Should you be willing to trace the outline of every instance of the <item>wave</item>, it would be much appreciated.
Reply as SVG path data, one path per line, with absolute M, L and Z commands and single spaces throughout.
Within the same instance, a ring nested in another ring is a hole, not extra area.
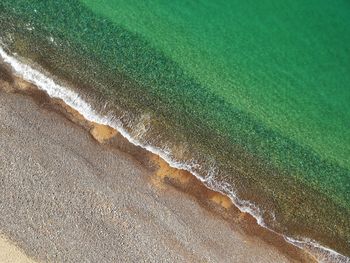
M 41 90 L 46 92 L 52 98 L 62 99 L 67 105 L 76 110 L 87 120 L 93 122 L 100 124 L 107 125 L 115 129 L 131 143 L 159 156 L 163 159 L 173 168 L 185 170 L 192 174 L 210 189 L 221 193 L 228 196 L 234 205 L 243 213 L 248 213 L 254 217 L 259 225 L 266 228 L 279 235 L 280 234 L 267 227 L 263 219 L 261 210 L 254 204 L 246 200 L 239 199 L 235 193 L 234 187 L 229 184 L 215 180 L 216 170 L 213 166 L 204 177 L 199 175 L 194 168 L 199 166 L 196 162 L 192 161 L 187 163 L 179 162 L 171 157 L 171 153 L 167 148 L 162 149 L 149 144 L 141 143 L 139 139 L 127 132 L 122 123 L 112 115 L 101 115 L 75 91 L 67 86 L 59 84 L 53 79 L 48 77 L 49 74 L 42 69 L 38 70 L 32 66 L 23 62 L 22 59 L 15 54 L 9 55 L 0 45 L 0 57 L 3 61 L 11 66 L 14 74 L 35 85 Z M 298 240 L 284 235 L 285 240 L 290 243 L 307 251 L 315 256 L 319 262 L 350 262 L 350 258 L 346 257 L 331 249 L 323 246 L 312 240 L 302 239 Z

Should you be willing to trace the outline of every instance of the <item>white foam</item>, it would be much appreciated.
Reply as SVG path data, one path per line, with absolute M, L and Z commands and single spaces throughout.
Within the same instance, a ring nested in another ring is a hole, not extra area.
M 130 135 L 123 127 L 122 123 L 113 116 L 102 116 L 87 103 L 82 99 L 80 95 L 69 88 L 58 84 L 52 79 L 48 77 L 43 73 L 35 69 L 31 66 L 22 62 L 20 58 L 8 55 L 0 45 L 0 56 L 3 61 L 11 66 L 15 74 L 27 81 L 35 85 L 41 90 L 45 91 L 50 97 L 61 99 L 69 106 L 78 111 L 87 120 L 101 124 L 108 125 L 116 130 L 130 142 L 135 145 L 143 148 L 150 152 L 159 156 L 165 160 L 171 167 L 184 170 L 190 172 L 208 187 L 223 194 L 228 195 L 232 202 L 243 212 L 248 213 L 254 217 L 259 225 L 267 228 L 262 218 L 260 209 L 255 205 L 248 201 L 239 199 L 235 193 L 233 186 L 226 183 L 218 182 L 215 178 L 215 168 L 209 171 L 205 177 L 200 176 L 198 173 L 194 172 L 194 168 L 198 168 L 199 165 L 193 161 L 186 163 L 179 162 L 170 157 L 171 153 L 170 150 L 157 148 L 151 145 L 142 144 L 135 138 Z M 285 236 L 286 241 L 287 241 L 299 247 L 303 248 L 311 246 L 324 251 L 326 256 L 323 258 L 319 258 L 320 262 L 330 262 L 325 259 L 332 259 L 332 262 L 350 262 L 350 259 L 328 248 L 322 246 L 312 241 L 304 241 L 296 240 Z
M 310 253 L 315 256 L 318 261 L 318 262 L 325 263 L 350 263 L 350 258 L 346 257 L 335 251 L 329 248 L 323 246 L 314 241 L 309 239 L 299 240 L 294 239 L 290 237 L 285 237 L 285 240 L 295 245 L 296 246 L 306 250 Z
M 27 81 L 34 84 L 41 90 L 45 91 L 50 97 L 62 99 L 66 104 L 79 112 L 87 120 L 101 124 L 108 125 L 115 129 L 131 143 L 159 156 L 165 160 L 171 167 L 188 171 L 197 177 L 203 183 L 213 190 L 218 191 L 224 194 L 228 194 L 232 201 L 242 212 L 246 212 L 254 216 L 259 224 L 263 225 L 263 221 L 260 215 L 260 210 L 253 204 L 247 201 L 243 201 L 238 199 L 232 187 L 228 184 L 220 183 L 215 180 L 215 169 L 208 174 L 208 176 L 202 177 L 192 169 L 200 166 L 193 161 L 186 163 L 179 162 L 170 157 L 171 153 L 170 150 L 157 148 L 151 145 L 146 145 L 141 143 L 126 131 L 120 121 L 111 116 L 102 116 L 96 111 L 75 92 L 71 89 L 62 85 L 57 84 L 54 80 L 48 77 L 43 73 L 35 69 L 31 66 L 20 61 L 20 58 L 8 55 L 0 45 L 0 57 L 11 66 L 15 74 Z

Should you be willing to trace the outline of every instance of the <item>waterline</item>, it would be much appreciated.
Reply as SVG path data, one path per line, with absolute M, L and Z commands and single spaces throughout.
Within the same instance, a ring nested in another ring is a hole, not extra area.
M 45 91 L 50 97 L 55 98 L 62 99 L 67 105 L 81 113 L 86 120 L 110 126 L 116 130 L 131 143 L 161 157 L 173 168 L 185 170 L 191 173 L 209 188 L 220 193 L 228 195 L 235 206 L 242 212 L 251 214 L 256 219 L 258 224 L 267 228 L 262 218 L 260 209 L 248 201 L 238 199 L 232 186 L 228 184 L 220 183 L 215 180 L 215 169 L 209 170 L 205 178 L 194 172 L 194 168 L 199 166 L 196 162 L 192 161 L 185 163 L 179 162 L 171 158 L 171 152 L 148 144 L 142 144 L 128 133 L 121 122 L 113 116 L 101 115 L 77 93 L 67 87 L 58 84 L 52 79 L 46 76 L 47 74 L 40 72 L 29 65 L 21 62 L 20 58 L 8 55 L 2 47 L 0 47 L 0 55 L 4 62 L 9 64 L 16 75 L 35 85 L 41 90 Z M 312 247 L 323 251 L 321 252 L 327 256 L 315 256 L 322 262 L 350 262 L 350 259 L 332 250 L 319 245 L 313 241 L 303 241 L 295 240 L 286 236 L 285 238 L 288 242 L 303 248 Z

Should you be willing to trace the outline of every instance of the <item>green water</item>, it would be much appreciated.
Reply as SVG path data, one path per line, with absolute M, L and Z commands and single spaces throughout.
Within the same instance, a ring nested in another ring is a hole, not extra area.
M 214 92 L 233 106 L 253 114 L 256 119 L 292 138 L 296 141 L 311 147 L 324 158 L 329 158 L 348 168 L 350 167 L 350 102 L 350 13 L 350 3 L 345 1 L 338 4 L 328 1 L 252 1 L 201 1 L 194 3 L 187 1 L 155 1 L 150 2 L 109 0 L 96 1 L 82 0 L 92 11 L 107 17 L 117 25 L 121 25 L 131 31 L 139 34 L 177 63 L 190 75 L 194 77 L 204 87 Z M 347 139 L 348 144 L 344 144 L 344 135 Z
M 98 107 L 108 102 L 108 107 L 99 110 L 113 111 L 132 135 L 137 136 L 141 126 L 148 131 L 137 139 L 145 143 L 169 150 L 174 158 L 185 163 L 191 161 L 199 164 L 192 169 L 203 176 L 214 169 L 217 181 L 227 183 L 233 187 L 240 198 L 252 201 L 261 208 L 264 220 L 273 229 L 296 238 L 309 237 L 346 255 L 350 255 L 350 42 L 350 3 L 346 1 L 242 1 L 154 1 L 150 2 L 106 0 L 58 1 L 5 1 L 0 2 L 0 37 L 9 50 L 38 63 L 55 75 L 73 85 Z

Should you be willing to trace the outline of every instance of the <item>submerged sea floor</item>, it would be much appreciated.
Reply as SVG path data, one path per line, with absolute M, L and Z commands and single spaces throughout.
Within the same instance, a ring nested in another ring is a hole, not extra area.
M 131 1 L 30 1 L 17 0 L 0 2 L 0 34 L 3 56 L 15 56 L 75 92 L 96 111 L 101 116 L 108 116 L 104 120 L 123 129 L 130 139 L 150 149 L 155 149 L 163 158 L 177 166 L 192 172 L 208 186 L 230 196 L 238 207 L 253 214 L 264 225 L 291 238 L 311 244 L 317 243 L 350 257 L 350 165 L 349 160 L 350 152 L 350 83 L 350 28 L 349 5 L 345 0 L 334 3 L 330 1 L 273 1 L 254 3 L 243 1 L 200 1 L 196 4 L 180 1 L 176 3 L 138 3 Z M 34 80 L 38 74 L 23 66 L 20 73 L 27 79 Z M 51 88 L 51 81 L 43 82 Z

